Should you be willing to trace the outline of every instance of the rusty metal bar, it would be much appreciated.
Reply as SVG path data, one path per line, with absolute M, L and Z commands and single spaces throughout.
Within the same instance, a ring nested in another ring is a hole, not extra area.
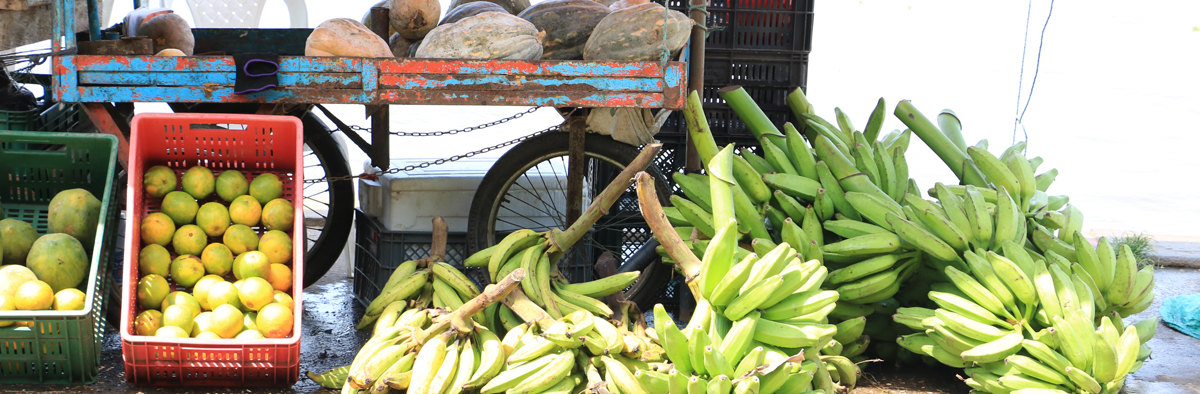
M 112 135 L 116 137 L 118 141 L 118 152 L 117 157 L 122 167 L 128 169 L 128 162 L 130 150 L 129 143 L 127 136 L 130 129 L 129 125 L 122 118 L 114 118 L 111 113 L 113 104 L 109 103 L 84 103 L 83 108 L 94 125 L 100 132 Z
M 705 49 L 705 32 L 703 28 L 706 24 L 706 15 L 696 7 L 707 6 L 707 0 L 690 0 L 689 3 L 692 7 L 689 14 L 694 23 L 691 33 L 688 84 L 688 93 L 695 91 L 703 97 L 704 79 Z M 691 173 L 699 171 L 703 166 L 690 137 L 690 133 L 684 133 L 686 143 L 685 164 L 685 171 Z
M 372 133 L 370 155 L 373 166 L 385 171 L 389 168 L 390 150 L 390 117 L 388 104 L 380 106 L 368 106 L 366 110 L 371 118 Z M 388 34 L 390 23 L 388 9 L 383 7 L 372 7 L 370 11 L 373 32 L 380 36 L 385 42 L 389 39 Z
M 568 120 L 568 129 L 570 134 L 568 150 L 567 195 L 566 225 L 573 223 L 581 216 L 582 212 L 585 163 L 586 159 L 585 154 L 586 123 L 583 117 L 577 116 Z

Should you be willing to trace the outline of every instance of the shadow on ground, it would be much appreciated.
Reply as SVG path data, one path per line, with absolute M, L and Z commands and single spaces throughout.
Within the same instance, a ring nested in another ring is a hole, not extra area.
M 106 335 L 98 381 L 94 385 L 72 386 L 11 385 L 0 388 L 0 392 L 65 392 L 151 394 L 226 393 L 334 393 L 338 391 L 323 389 L 302 375 L 309 370 L 319 372 L 350 363 L 360 346 L 367 340 L 369 332 L 355 330 L 354 325 L 363 309 L 353 301 L 352 284 L 344 261 L 340 261 L 323 280 L 305 290 L 300 381 L 290 388 L 142 387 L 128 385 L 125 380 L 118 332 L 110 328 Z M 1200 347 L 1200 340 L 1182 334 L 1160 323 L 1157 335 L 1150 344 L 1154 352 L 1143 368 L 1127 380 L 1126 394 L 1200 393 L 1200 370 L 1197 366 L 1195 353 Z M 942 366 L 930 367 L 926 365 L 898 367 L 891 363 L 879 363 L 867 368 L 854 393 L 875 394 L 965 394 L 971 390 L 957 378 L 962 371 Z M 1157 315 L 1162 300 L 1169 297 L 1200 292 L 1200 269 L 1162 268 L 1156 271 L 1155 303 L 1146 311 L 1125 320 L 1130 323 Z

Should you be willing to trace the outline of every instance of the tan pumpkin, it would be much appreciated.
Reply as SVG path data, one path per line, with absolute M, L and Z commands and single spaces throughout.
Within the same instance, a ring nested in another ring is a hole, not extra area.
M 441 4 L 436 0 L 390 0 L 390 12 L 389 12 L 391 27 L 403 37 L 412 40 L 422 39 L 436 26 L 441 17 Z
M 499 12 L 488 12 L 462 19 L 458 22 L 437 27 L 424 39 L 417 50 L 415 57 L 420 58 L 494 59 L 511 59 L 536 60 L 541 58 L 543 48 L 541 42 L 545 34 L 539 33 L 532 23 L 510 14 Z
M 306 42 L 305 49 L 305 56 L 335 56 L 358 57 L 392 57 L 392 52 L 387 42 L 357 21 L 346 18 L 335 18 L 323 22 L 311 33 Z
M 671 10 L 664 16 L 664 6 L 652 3 L 622 9 L 611 13 L 602 20 L 592 32 L 584 48 L 583 55 L 584 60 L 655 61 L 661 58 L 665 35 L 665 46 L 673 58 L 689 39 L 692 20 L 678 11 Z
M 153 42 L 153 50 L 157 53 L 169 48 L 175 48 L 190 57 L 194 52 L 195 40 L 191 29 L 186 20 L 174 13 L 164 13 L 144 21 L 137 29 L 137 35 L 151 38 Z
M 648 0 L 619 0 L 614 2 L 609 5 L 609 10 L 613 12 L 623 9 L 630 8 L 634 6 L 645 4 L 649 4 L 651 2 Z

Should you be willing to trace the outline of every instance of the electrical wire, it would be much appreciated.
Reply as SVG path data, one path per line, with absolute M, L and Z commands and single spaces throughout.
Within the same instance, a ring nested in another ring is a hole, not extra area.
M 1029 91 L 1023 107 L 1015 117 L 1014 126 L 1013 141 L 1015 144 L 1016 130 L 1017 126 L 1020 125 L 1026 141 L 1028 143 L 1028 134 L 1023 125 L 1023 118 L 1028 108 L 1032 98 L 1040 68 L 1040 61 L 1043 50 L 1045 33 L 1052 15 L 1053 11 L 1054 0 L 1050 0 L 1049 10 L 1041 32 L 1039 38 L 1039 44 L 1035 62 L 1035 67 Z M 1018 107 L 1021 107 L 1020 99 L 1021 85 L 1023 78 L 1025 54 L 1025 47 L 1023 46 L 1021 69 L 1021 75 L 1019 79 L 1018 94 Z M 1030 10 L 1027 14 L 1027 19 L 1025 35 L 1025 43 L 1028 39 L 1028 29 L 1031 16 L 1032 0 L 1030 0 Z

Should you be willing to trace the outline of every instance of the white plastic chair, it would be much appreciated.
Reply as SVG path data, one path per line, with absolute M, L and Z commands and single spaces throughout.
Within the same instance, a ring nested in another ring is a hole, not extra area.
M 258 27 L 265 4 L 267 0 L 186 0 L 193 16 L 195 28 L 253 28 Z M 290 18 L 290 24 L 292 28 L 305 28 L 308 24 L 307 10 L 304 0 L 283 0 L 289 10 Z M 110 14 L 115 0 L 104 0 L 105 17 Z M 172 8 L 174 0 L 158 0 L 159 7 L 166 8 Z

